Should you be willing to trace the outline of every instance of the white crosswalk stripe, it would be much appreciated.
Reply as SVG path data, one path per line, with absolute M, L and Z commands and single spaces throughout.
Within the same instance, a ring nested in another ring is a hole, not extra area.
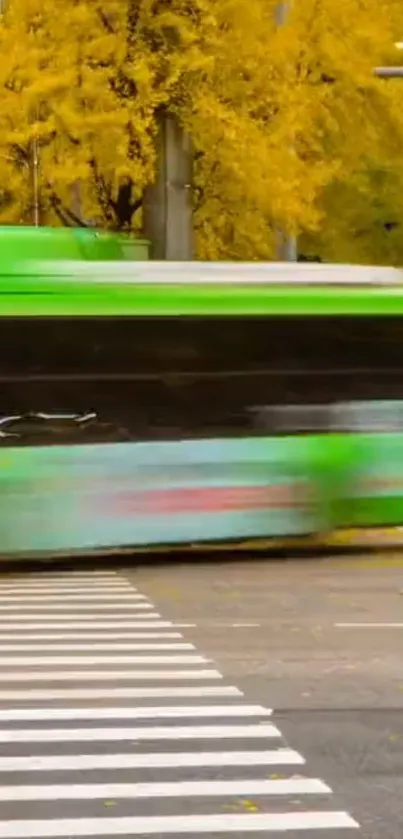
M 27 640 L 34 641 L 54 641 L 58 642 L 73 641 L 79 641 L 83 642 L 94 641 L 102 642 L 102 649 L 107 649 L 107 642 L 129 639 L 182 639 L 182 634 L 178 632 L 131 631 L 127 631 L 122 630 L 117 632 L 61 632 L 42 633 L 31 632 L 25 633 L 21 632 L 17 634 L 4 632 L 1 633 L 1 650 L 6 648 L 5 641 L 23 641 Z M 188 644 L 188 648 L 194 648 L 194 644 Z M 57 645 L 53 644 L 50 649 L 56 649 Z M 40 649 L 39 645 L 35 645 L 35 650 Z M 32 649 L 32 644 L 30 644 L 28 649 Z
M 135 602 L 136 603 L 140 600 L 146 601 L 147 597 L 143 594 L 137 594 L 129 592 L 120 592 L 116 594 L 107 593 L 103 594 L 94 594 L 92 590 L 90 594 L 71 594 L 71 592 L 63 592 L 63 594 L 32 594 L 20 595 L 8 594 L 4 595 L 0 594 L 0 603 L 22 603 L 25 608 L 33 603 L 47 604 L 52 605 L 54 604 L 65 603 L 69 601 L 89 603 L 90 605 L 94 601 L 104 604 L 119 601 L 119 603 Z M 141 605 L 134 607 L 138 609 L 148 609 L 152 608 L 148 602 L 147 605 Z M 65 608 L 70 608 L 70 605 Z
M 95 603 L 76 602 L 60 603 L 36 603 L 32 601 L 26 603 L 0 604 L 0 620 L 4 622 L 15 619 L 26 620 L 73 620 L 92 621 L 97 618 L 97 613 L 101 614 L 105 620 L 116 620 L 117 611 L 120 620 L 136 619 L 141 620 L 149 619 L 153 617 L 160 617 L 153 606 L 145 601 L 128 603 L 124 601 L 119 605 L 115 602 Z M 68 614 L 59 614 L 66 611 Z
M 179 643 L 127 642 L 112 643 L 106 642 L 88 643 L 71 643 L 35 644 L 35 651 L 38 652 L 70 652 L 74 651 L 76 652 L 113 651 L 117 652 L 128 651 L 174 651 L 179 652 L 195 650 L 194 644 L 177 642 Z M 8 644 L 0 643 L 0 654 L 6 652 L 29 652 L 32 648 L 32 644 Z
M 76 683 L 79 681 L 84 682 L 93 681 L 97 682 L 108 681 L 136 681 L 197 680 L 222 679 L 222 674 L 215 669 L 191 670 L 163 670 L 157 669 L 139 670 L 131 668 L 126 670 L 65 670 L 61 671 L 43 670 L 14 670 L 0 671 L 0 683 L 21 682 L 64 682 L 72 681 Z
M 28 586 L 22 586 L 19 584 L 5 584 L 0 581 L 0 594 L 21 595 L 28 597 L 35 595 L 60 595 L 64 593 L 74 595 L 86 595 L 88 592 L 88 585 L 78 583 L 63 583 L 59 582 L 53 583 L 33 583 Z M 138 591 L 127 582 L 114 582 L 110 581 L 96 584 L 91 586 L 91 593 L 92 597 L 99 595 L 119 594 L 120 593 L 132 595 Z
M 82 771 L 86 770 L 156 768 L 164 769 L 169 768 L 174 769 L 195 767 L 199 768 L 218 767 L 219 768 L 237 766 L 241 767 L 260 766 L 266 767 L 303 765 L 306 761 L 298 752 L 285 748 L 272 749 L 274 750 L 209 752 L 178 752 L 130 754 L 125 753 L 105 754 L 51 755 L 53 756 L 0 757 L 0 772 L 8 773 L 15 772 L 27 772 Z
M 106 655 L 101 654 L 97 655 L 64 655 L 50 656 L 52 655 L 13 656 L 13 666 L 17 667 L 36 666 L 47 666 L 51 665 L 64 666 L 71 665 L 75 666 L 84 665 L 106 664 L 110 665 L 135 664 L 141 665 L 148 664 L 156 664 L 183 665 L 206 663 L 208 660 L 202 656 L 189 654 L 177 655 L 156 655 L 152 656 L 146 655 Z M 0 655 L 0 668 L 9 662 L 9 657 Z
M 359 826 L 346 812 L 329 812 L 311 811 L 302 813 L 283 812 L 270 814 L 232 814 L 161 816 L 106 818 L 82 818 L 78 819 L 66 818 L 42 820 L 26 820 L 0 821 L 0 839 L 22 839 L 48 837 L 82 837 L 93 836 L 169 834 L 227 833 L 272 832 L 283 832 L 343 828 L 355 828 Z
M 37 742 L 41 743 L 58 742 L 118 741 L 127 740 L 133 741 L 190 740 L 240 739 L 271 738 L 279 737 L 280 733 L 274 725 L 251 725 L 227 725 L 171 726 L 132 728 L 119 728 L 115 727 L 101 728 L 83 728 L 51 729 L 47 728 L 35 729 L 0 729 L 0 743 L 14 742 L 23 743 Z
M 113 572 L 48 572 L 38 575 L 28 574 L 0 579 L 0 839 L 97 837 L 229 833 L 238 837 L 252 833 L 334 836 L 347 835 L 359 826 L 351 815 L 332 806 L 332 791 L 324 781 L 306 773 L 304 757 L 282 742 L 282 734 L 270 718 L 272 709 L 248 702 L 236 685 L 214 684 L 224 677 L 180 631 L 181 625 L 162 618 L 152 603 L 122 576 Z M 247 813 L 234 805 L 244 798 L 263 803 Z M 111 814 L 107 804 L 118 808 Z
M 0 801 L 77 800 L 115 798 L 129 798 L 192 797 L 239 795 L 278 795 L 325 794 L 331 791 L 321 780 L 308 778 L 288 778 L 290 779 L 256 780 L 245 779 L 226 781 L 217 781 L 136 783 L 63 784 L 23 786 L 0 786 Z
M 60 689 L 55 688 L 23 689 L 15 689 L 15 688 L 0 690 L 0 701 L 42 701 L 63 700 L 70 701 L 83 700 L 106 699 L 112 700 L 121 699 L 164 699 L 193 698 L 198 699 L 207 697 L 212 698 L 219 698 L 241 696 L 241 692 L 235 686 L 211 686 L 199 685 L 195 687 L 156 687 L 152 686 L 142 687 L 122 687 L 72 688 L 68 687 Z
M 36 721 L 114 719 L 150 719 L 196 717 L 204 718 L 270 716 L 272 711 L 259 705 L 233 704 L 235 705 L 147 706 L 113 707 L 93 707 L 89 706 L 84 708 L 67 707 L 59 708 L 10 708 L 6 709 L 0 708 L 0 722 L 9 721 Z
M 89 630 L 98 629 L 108 630 L 111 629 L 151 629 L 174 628 L 171 621 L 150 620 L 144 621 L 142 616 L 142 620 L 122 620 L 100 621 L 96 620 L 76 621 L 75 620 L 63 621 L 51 618 L 43 622 L 43 615 L 39 621 L 31 622 L 31 616 L 28 623 L 23 619 L 27 616 L 19 616 L 19 620 L 14 622 L 7 619 L 4 625 L 6 630 L 14 630 L 18 632 L 22 631 L 44 629 L 48 630 L 73 629 Z M 0 625 L 0 638 L 4 637 L 2 631 Z M 22 637 L 13 634 L 13 638 Z

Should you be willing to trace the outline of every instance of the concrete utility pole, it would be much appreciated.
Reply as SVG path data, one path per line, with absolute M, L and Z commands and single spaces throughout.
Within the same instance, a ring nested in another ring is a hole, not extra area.
M 32 180 L 33 202 L 33 223 L 36 228 L 40 225 L 40 207 L 39 184 L 39 154 L 37 137 L 34 137 L 32 144 Z
M 373 69 L 373 74 L 378 77 L 383 79 L 396 78 L 403 78 L 403 66 L 398 66 L 392 67 L 394 66 L 386 67 L 377 67 Z
M 276 256 L 279 261 L 296 262 L 298 258 L 297 238 L 284 230 L 279 230 L 277 233 L 277 239 Z M 280 27 L 284 26 L 287 21 L 291 6 L 291 2 L 287 2 L 287 0 L 281 0 L 276 7 L 276 25 Z
M 144 235 L 151 243 L 151 255 L 153 259 L 162 260 L 181 261 L 192 260 L 194 251 L 193 238 L 192 172 L 193 166 L 193 157 L 190 139 L 185 133 L 174 116 L 162 112 L 160 118 L 157 144 L 157 173 L 155 182 L 145 190 L 144 213 Z

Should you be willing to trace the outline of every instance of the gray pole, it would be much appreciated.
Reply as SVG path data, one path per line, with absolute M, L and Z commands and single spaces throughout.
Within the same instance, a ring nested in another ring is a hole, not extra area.
M 180 261 L 193 259 L 193 217 L 192 194 L 192 170 L 193 156 L 190 140 L 173 115 L 161 113 L 157 141 L 157 171 L 155 183 L 146 188 L 144 200 L 144 235 L 151 241 L 151 255 L 153 259 Z
M 403 66 L 391 66 L 389 67 L 377 67 L 373 69 L 373 74 L 378 77 L 386 79 L 391 78 L 403 78 Z
M 35 227 L 40 226 L 40 187 L 39 183 L 40 167 L 40 157 L 37 133 L 37 125 L 39 117 L 39 109 L 37 107 L 33 116 L 34 130 L 34 136 L 31 145 L 31 162 L 32 180 L 33 202 L 33 223 Z
M 33 195 L 33 223 L 36 228 L 40 225 L 40 213 L 39 190 L 39 161 L 38 142 L 36 136 L 32 143 L 32 173 Z
M 277 233 L 276 254 L 278 261 L 296 262 L 298 258 L 297 238 L 289 233 L 285 230 L 279 230 Z M 280 0 L 276 7 L 276 13 L 275 17 L 277 26 L 280 27 L 285 25 L 290 11 L 290 0 Z

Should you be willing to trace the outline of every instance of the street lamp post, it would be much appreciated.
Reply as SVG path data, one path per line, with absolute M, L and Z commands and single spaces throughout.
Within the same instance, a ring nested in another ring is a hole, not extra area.
M 277 257 L 279 261 L 292 262 L 298 262 L 298 256 L 297 237 L 284 230 L 279 230 L 277 234 Z M 285 25 L 290 11 L 291 0 L 281 0 L 276 7 L 276 23 L 277 27 L 281 27 Z

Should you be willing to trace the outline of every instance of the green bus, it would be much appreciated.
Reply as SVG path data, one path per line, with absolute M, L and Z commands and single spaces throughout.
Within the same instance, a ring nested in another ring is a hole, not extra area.
M 399 525 L 403 523 L 403 272 L 389 268 L 308 265 L 167 263 L 36 259 L 10 262 L 0 278 L 0 553 L 9 556 L 55 555 L 279 538 L 328 534 L 338 528 Z
M 7 273 L 8 267 L 12 270 L 16 261 L 21 259 L 28 260 L 90 260 L 103 261 L 132 260 L 146 260 L 148 256 L 148 242 L 126 234 L 121 234 L 110 231 L 102 231 L 91 228 L 76 228 L 61 227 L 57 228 L 26 226 L 0 226 L 0 265 L 3 273 Z

